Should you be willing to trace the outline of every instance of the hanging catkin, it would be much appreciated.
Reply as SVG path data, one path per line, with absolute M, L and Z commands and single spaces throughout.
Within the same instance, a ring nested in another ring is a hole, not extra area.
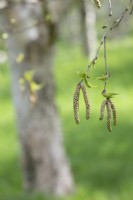
M 113 117 L 113 125 L 116 126 L 117 122 L 117 116 L 116 109 L 112 101 L 110 100 L 109 100 L 112 111 Z
M 87 93 L 86 89 L 84 85 L 81 85 L 81 89 L 84 97 L 84 100 L 86 108 L 86 119 L 89 120 L 90 118 L 90 105 Z
M 106 104 L 106 100 L 104 100 L 101 105 L 100 114 L 99 120 L 102 120 L 104 118 L 105 108 Z
M 80 94 L 81 84 L 77 84 L 73 98 L 73 103 L 74 117 L 76 123 L 79 124 L 80 121 L 79 116 L 79 98 Z
M 110 103 L 107 99 L 106 101 L 107 115 L 107 128 L 110 133 L 112 131 L 111 122 L 111 108 Z

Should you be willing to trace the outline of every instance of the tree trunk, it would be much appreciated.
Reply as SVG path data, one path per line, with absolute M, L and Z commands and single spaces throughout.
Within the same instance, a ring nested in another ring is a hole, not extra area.
M 88 0 L 84 0 L 84 2 L 82 14 L 82 26 L 84 26 L 83 30 L 85 30 L 85 34 L 86 34 L 84 38 L 85 38 L 84 42 L 87 53 L 89 58 L 92 59 L 94 58 L 96 51 L 97 36 L 96 33 L 96 17 L 95 10 L 92 4 Z
M 48 17 L 48 9 L 45 3 L 42 11 L 42 3 L 28 4 L 22 4 L 16 3 L 16 5 L 10 6 L 3 9 L 2 12 L 1 24 L 4 31 L 8 33 L 9 37 L 7 41 L 7 45 L 9 54 L 9 59 L 11 67 L 13 86 L 13 95 L 17 118 L 18 129 L 22 150 L 22 163 L 24 174 L 24 181 L 26 189 L 50 193 L 57 195 L 62 195 L 70 193 L 73 189 L 73 182 L 68 163 L 64 150 L 61 130 L 56 108 L 54 102 L 54 84 L 52 70 L 53 72 L 53 64 L 54 50 L 53 46 L 56 35 L 56 26 Z M 38 100 L 34 106 L 33 106 L 29 100 L 29 92 L 27 87 L 25 93 L 21 92 L 18 85 L 19 80 L 27 70 L 34 70 L 36 71 L 34 79 L 38 82 L 44 82 L 45 86 L 38 91 Z M 16 59 L 20 53 L 25 55 L 22 63 L 17 63 Z

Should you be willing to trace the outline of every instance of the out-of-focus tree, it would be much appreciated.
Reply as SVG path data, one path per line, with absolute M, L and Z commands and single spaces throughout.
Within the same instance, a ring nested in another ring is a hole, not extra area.
M 67 194 L 73 191 L 73 179 L 70 171 L 69 164 L 65 155 L 59 119 L 54 101 L 55 91 L 53 72 L 54 45 L 57 35 L 57 27 L 62 15 L 67 5 L 67 0 L 65 3 L 60 0 L 25 0 L 21 1 L 13 0 L 8 1 L 2 0 L 0 6 L 1 7 L 0 14 L 0 25 L 3 31 L 3 37 L 6 38 L 10 65 L 11 65 L 12 83 L 14 103 L 16 110 L 18 130 L 21 144 L 21 157 L 24 175 L 24 179 L 25 187 L 29 190 L 35 190 L 60 195 Z M 19 87 L 19 81 L 21 85 L 21 89 L 25 91 L 23 93 Z
M 91 59 L 95 56 L 96 50 L 97 35 L 96 34 L 96 16 L 95 9 L 93 5 L 90 1 L 86 0 L 84 0 L 83 2 L 82 0 L 81 12 L 82 32 L 84 35 L 83 40 L 84 38 L 84 48 L 86 51 L 87 56 Z
M 83 51 L 88 58 L 92 59 L 94 56 L 96 52 L 96 44 L 97 40 L 96 27 L 96 13 L 93 1 L 84 0 L 80 1 L 73 0 L 70 4 L 69 2 L 68 12 L 67 12 L 65 17 L 60 25 L 60 33 L 61 33 L 60 37 L 65 39 L 66 41 L 67 39 L 70 44 L 77 44 L 82 46 Z

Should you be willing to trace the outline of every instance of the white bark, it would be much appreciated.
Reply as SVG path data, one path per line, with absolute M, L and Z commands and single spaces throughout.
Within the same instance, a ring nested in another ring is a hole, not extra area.
M 22 163 L 24 174 L 25 187 L 28 189 L 51 193 L 58 195 L 62 195 L 70 193 L 73 189 L 73 182 L 68 162 L 64 150 L 62 137 L 59 120 L 54 102 L 54 89 L 53 76 L 52 72 L 54 51 L 53 48 L 53 40 L 55 28 L 54 24 L 46 22 L 37 26 L 33 26 L 24 31 L 20 31 L 32 25 L 37 20 L 42 20 L 42 8 L 39 3 L 35 5 L 20 4 L 7 9 L 1 12 L 1 25 L 6 32 L 8 32 L 9 36 L 7 43 L 13 83 L 13 95 L 17 118 L 18 129 L 22 150 Z M 18 82 L 20 78 L 26 70 L 32 70 L 34 68 L 36 72 L 35 79 L 40 82 L 45 81 L 45 87 L 38 92 L 38 103 L 34 106 L 30 105 L 28 93 L 24 94 L 19 90 Z M 25 57 L 23 62 L 19 64 L 16 63 L 16 59 L 19 53 L 24 53 Z M 10 23 L 10 18 L 12 17 L 16 19 L 16 23 Z
M 89 58 L 92 59 L 94 58 L 96 51 L 97 36 L 96 33 L 96 17 L 95 10 L 93 6 L 90 1 L 86 0 L 84 0 L 85 18 L 86 28 L 86 29 L 87 45 Z

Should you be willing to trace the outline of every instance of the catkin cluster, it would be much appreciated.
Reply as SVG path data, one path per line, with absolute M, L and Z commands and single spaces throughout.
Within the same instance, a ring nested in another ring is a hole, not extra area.
M 79 124 L 80 121 L 79 116 L 79 98 L 80 94 L 81 84 L 77 84 L 73 98 L 73 103 L 74 117 L 76 123 Z
M 101 8 L 101 4 L 100 0 L 94 0 L 95 4 L 96 4 L 97 8 Z
M 102 102 L 100 111 L 100 115 L 99 120 L 102 120 L 104 117 L 105 109 L 106 107 L 107 113 L 107 128 L 110 133 L 112 131 L 111 120 L 113 116 L 113 125 L 116 126 L 117 122 L 117 118 L 116 109 L 113 103 L 110 99 L 107 98 L 107 99 Z
M 74 117 L 76 123 L 79 124 L 80 120 L 79 115 L 79 103 L 80 91 L 82 91 L 84 99 L 86 110 L 86 119 L 89 120 L 90 118 L 90 105 L 89 100 L 87 94 L 87 92 L 85 86 L 80 83 L 78 83 L 75 90 L 73 99 L 73 103 Z

